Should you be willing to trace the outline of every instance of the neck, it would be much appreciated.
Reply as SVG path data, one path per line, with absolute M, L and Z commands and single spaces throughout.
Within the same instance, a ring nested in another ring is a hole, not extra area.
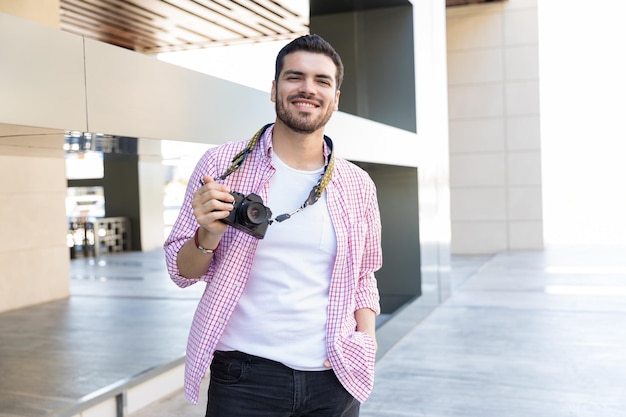
M 293 131 L 283 124 L 277 121 L 273 129 L 272 140 L 273 150 L 284 163 L 295 169 L 311 171 L 323 167 L 325 163 L 323 141 L 324 136 L 322 129 L 309 134 L 303 134 Z

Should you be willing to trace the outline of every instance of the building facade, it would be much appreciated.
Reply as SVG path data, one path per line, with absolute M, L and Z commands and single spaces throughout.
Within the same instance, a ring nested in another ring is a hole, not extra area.
M 334 43 L 346 62 L 347 72 L 340 108 L 328 127 L 328 134 L 336 140 L 338 153 L 368 169 L 377 184 L 383 217 L 384 266 L 379 275 L 384 304 L 391 310 L 416 297 L 426 306 L 437 306 L 449 293 L 450 244 L 456 253 L 492 253 L 500 250 L 541 248 L 541 180 L 538 138 L 537 64 L 537 0 L 516 0 L 446 9 L 443 0 L 372 2 L 372 7 L 342 8 L 331 2 L 311 2 L 310 29 Z M 136 250 L 154 250 L 162 244 L 162 206 L 160 139 L 211 144 L 244 138 L 273 116 L 273 108 L 266 93 L 158 61 L 145 55 L 58 30 L 58 3 L 51 1 L 48 9 L 0 1 L 0 91 L 0 172 L 3 184 L 0 190 L 2 240 L 0 258 L 5 272 L 0 279 L 0 312 L 68 297 L 70 260 L 66 240 L 65 200 L 67 187 L 63 146 L 66 131 L 95 132 L 138 138 L 132 183 L 136 186 L 134 224 L 139 235 Z M 112 182 L 110 189 L 126 185 Z

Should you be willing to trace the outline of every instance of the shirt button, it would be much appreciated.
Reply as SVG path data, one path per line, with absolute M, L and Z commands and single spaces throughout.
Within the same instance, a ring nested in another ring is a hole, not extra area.
M 226 321 L 222 318 L 219 318 L 218 321 L 219 324 L 224 324 L 225 322 Z

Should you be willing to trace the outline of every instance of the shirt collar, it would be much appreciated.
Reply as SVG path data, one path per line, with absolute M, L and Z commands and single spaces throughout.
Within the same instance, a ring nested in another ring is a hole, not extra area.
M 264 156 L 269 159 L 273 158 L 272 157 L 273 149 L 273 141 L 272 143 L 274 123 L 271 126 L 267 128 L 262 137 L 261 140 L 262 149 L 264 150 Z M 323 152 L 325 160 L 325 164 L 328 164 L 330 155 L 331 154 L 331 150 L 325 139 L 323 142 Z

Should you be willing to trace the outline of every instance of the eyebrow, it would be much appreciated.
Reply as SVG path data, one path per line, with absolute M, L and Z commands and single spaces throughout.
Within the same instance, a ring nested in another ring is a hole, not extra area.
M 295 70 L 285 70 L 283 74 L 285 76 L 289 75 L 293 75 L 304 76 L 305 74 L 304 72 Z M 327 74 L 316 74 L 315 77 L 318 78 L 327 79 L 333 81 L 334 79 L 335 78 Z

